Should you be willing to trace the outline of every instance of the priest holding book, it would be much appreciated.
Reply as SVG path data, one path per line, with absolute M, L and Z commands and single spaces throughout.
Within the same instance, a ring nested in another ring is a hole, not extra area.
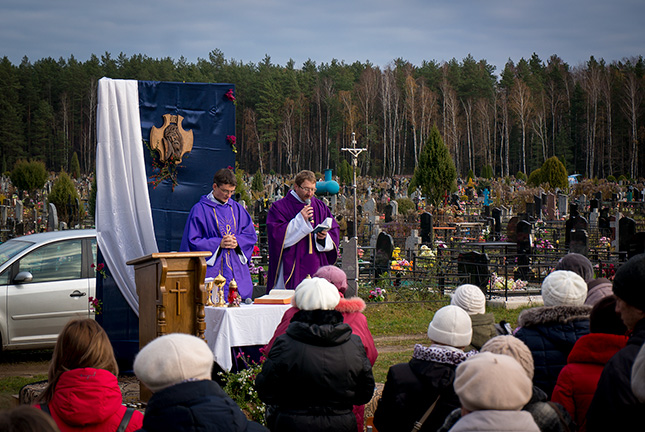
M 269 265 L 267 285 L 267 292 L 274 288 L 281 289 L 295 289 L 298 284 L 309 275 L 313 274 L 322 266 L 334 264 L 338 256 L 339 226 L 327 206 L 315 197 L 316 179 L 313 171 L 303 170 L 295 176 L 293 189 L 283 198 L 273 203 L 269 209 L 267 216 L 267 227 L 269 251 Z

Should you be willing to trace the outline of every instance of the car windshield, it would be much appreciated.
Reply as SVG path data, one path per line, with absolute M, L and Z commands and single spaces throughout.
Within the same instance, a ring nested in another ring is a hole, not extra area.
M 20 240 L 13 239 L 1 244 L 0 245 L 0 267 L 11 258 L 35 243 L 31 242 Z

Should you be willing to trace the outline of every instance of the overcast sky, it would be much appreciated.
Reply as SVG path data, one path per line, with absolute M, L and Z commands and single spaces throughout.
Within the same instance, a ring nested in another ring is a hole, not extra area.
M 0 0 L 0 56 L 7 56 L 12 63 L 19 64 L 25 55 L 32 62 L 48 57 L 68 59 L 72 54 L 78 61 L 86 61 L 92 53 L 100 57 L 105 51 L 115 57 L 122 52 L 127 56 L 141 54 L 154 58 L 170 57 L 176 60 L 183 56 L 190 62 L 207 57 L 213 49 L 220 49 L 226 59 L 257 63 L 269 54 L 273 64 L 284 65 L 292 58 L 298 67 L 310 58 L 318 65 L 335 59 L 348 63 L 369 61 L 382 68 L 400 57 L 418 66 L 425 60 L 448 61 L 454 58 L 460 61 L 470 53 L 476 60 L 484 59 L 496 67 L 498 74 L 510 57 L 516 64 L 521 58 L 529 59 L 534 52 L 545 62 L 555 53 L 572 67 L 582 64 L 592 56 L 609 62 L 645 54 L 645 1 L 639 0 L 297 0 L 41 0 Z

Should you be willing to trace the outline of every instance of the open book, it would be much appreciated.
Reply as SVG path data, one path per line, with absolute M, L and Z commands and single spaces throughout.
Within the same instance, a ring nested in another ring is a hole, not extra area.
M 257 297 L 254 301 L 255 304 L 290 304 L 293 296 L 296 290 L 280 289 L 272 289 L 269 293 L 261 297 Z
M 314 235 L 322 231 L 331 229 L 332 225 L 332 219 L 331 217 L 327 217 L 326 219 L 315 227 L 312 233 Z

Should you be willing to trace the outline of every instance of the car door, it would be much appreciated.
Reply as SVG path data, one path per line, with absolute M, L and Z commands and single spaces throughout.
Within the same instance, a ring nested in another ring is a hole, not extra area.
M 94 284 L 94 274 L 90 275 L 83 265 L 83 238 L 76 238 L 47 244 L 31 251 L 14 264 L 13 277 L 7 288 L 7 310 L 9 345 L 37 345 L 54 343 L 63 326 L 72 318 L 89 317 L 89 306 L 88 299 L 93 293 L 90 289 L 90 283 Z M 23 272 L 29 272 L 32 278 L 23 282 L 16 282 L 16 276 Z

